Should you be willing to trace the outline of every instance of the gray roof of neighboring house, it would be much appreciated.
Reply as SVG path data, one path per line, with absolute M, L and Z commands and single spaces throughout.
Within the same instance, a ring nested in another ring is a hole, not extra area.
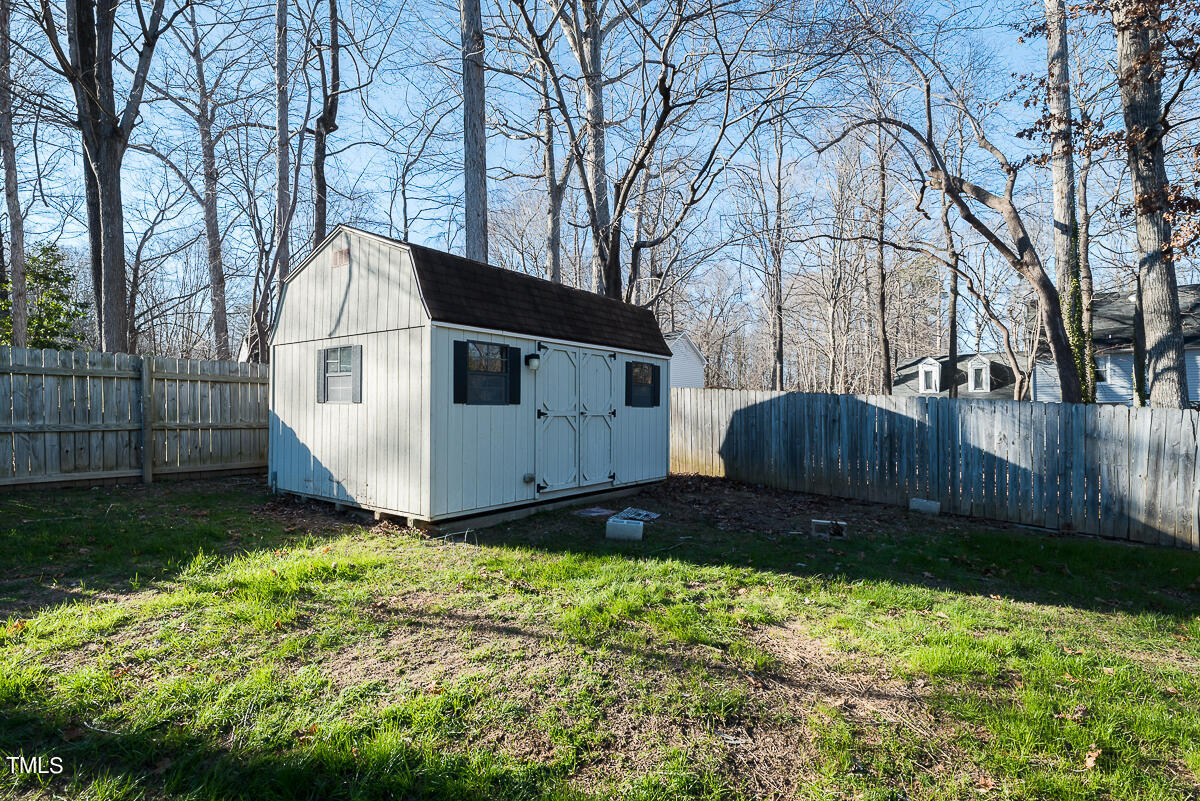
M 1134 305 L 1130 299 L 1133 291 L 1096 293 L 1093 300 L 1093 338 L 1098 351 L 1132 349 L 1134 322 Z M 1185 343 L 1185 347 L 1200 347 L 1200 284 L 1179 285 L 1178 292 Z
M 958 368 L 955 372 L 959 398 L 1007 400 L 1013 400 L 1013 386 L 1015 378 L 1004 353 L 979 353 L 958 354 Z M 942 391 L 938 393 L 922 393 L 919 389 L 919 365 L 929 357 L 918 357 L 897 365 L 893 383 L 893 394 L 915 396 L 948 396 L 947 383 L 949 360 L 947 354 L 932 358 L 942 367 Z M 991 390 L 987 392 L 970 392 L 967 372 L 972 361 L 978 357 L 988 360 L 991 374 Z
M 411 243 L 404 243 L 410 250 L 421 292 L 432 319 L 436 321 L 650 353 L 667 357 L 671 355 L 654 314 L 649 310 L 589 292 Z

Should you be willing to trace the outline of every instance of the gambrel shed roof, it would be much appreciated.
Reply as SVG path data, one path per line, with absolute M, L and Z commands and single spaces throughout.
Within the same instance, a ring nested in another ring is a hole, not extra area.
M 652 311 L 606 297 L 393 238 L 339 224 L 286 279 L 285 295 L 297 281 L 306 285 L 290 305 L 281 301 L 281 313 L 275 322 L 278 333 L 284 312 L 290 312 L 282 342 L 414 325 L 413 314 L 426 313 L 431 321 L 670 357 L 671 353 Z
M 428 311 L 434 321 L 625 349 L 670 357 L 671 353 L 654 316 L 649 310 L 599 295 L 410 243 L 404 243 L 411 253 L 420 289 Z

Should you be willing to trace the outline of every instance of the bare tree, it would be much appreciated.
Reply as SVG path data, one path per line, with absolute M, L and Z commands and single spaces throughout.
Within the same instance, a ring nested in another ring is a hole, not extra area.
M 1055 267 L 1066 332 L 1075 356 L 1077 373 L 1083 378 L 1093 370 L 1091 363 L 1086 360 L 1089 349 L 1083 323 L 1079 228 L 1077 221 L 1076 180 L 1074 154 L 1074 132 L 1069 64 L 1069 43 L 1065 0 L 1045 0 L 1048 82 L 1048 127 L 1052 181 L 1053 231 Z M 1092 384 L 1089 379 L 1081 379 L 1084 390 Z M 1084 391 L 1082 400 L 1091 400 L 1089 393 Z
M 462 92 L 463 103 L 464 215 L 466 257 L 483 262 L 488 262 L 487 219 L 487 175 L 484 82 L 484 42 L 480 0 L 461 0 Z
M 927 176 L 926 185 L 942 192 L 958 216 L 1028 282 L 1038 299 L 1041 322 L 1058 375 L 1064 403 L 1081 401 L 1081 387 L 1073 351 L 1063 323 L 1059 293 L 1044 268 L 1023 213 L 1015 198 L 1020 162 L 1011 161 L 986 132 L 982 117 L 968 101 L 960 81 L 951 80 L 936 52 L 926 51 L 922 44 L 909 36 L 901 20 L 884 20 L 884 26 L 864 12 L 863 21 L 879 46 L 905 62 L 914 74 L 922 121 L 916 125 L 895 116 L 877 115 L 850 122 L 831 142 L 820 147 L 827 148 L 861 128 L 881 126 L 910 142 L 924 158 L 925 166 L 915 165 Z M 960 116 L 971 133 L 976 147 L 993 161 L 1004 182 L 1000 191 L 993 191 L 963 175 L 961 168 L 953 169 L 945 151 L 936 140 L 933 80 L 938 79 L 939 93 L 944 93 L 954 114 Z M 977 210 L 997 220 L 985 219 Z
M 888 206 L 888 148 L 885 142 L 882 129 L 876 129 L 875 156 L 877 163 L 876 251 L 875 256 L 875 291 L 876 335 L 878 342 L 880 366 L 880 392 L 891 395 L 893 388 L 891 344 L 887 324 L 887 279 L 885 267 L 885 242 Z
M 1163 27 L 1162 8 L 1158 0 L 1118 0 L 1113 6 L 1113 23 L 1116 30 L 1118 74 L 1125 125 L 1125 139 L 1133 192 L 1149 384 L 1149 398 L 1153 406 L 1184 408 L 1189 401 L 1176 273 L 1171 253 L 1171 223 L 1167 215 L 1169 182 L 1167 176 L 1163 140 L 1167 130 L 1161 78 L 1161 51 L 1157 41 Z
M 14 107 L 12 73 L 12 0 L 0 0 L 0 156 L 3 160 L 5 201 L 9 225 L 9 249 L 8 258 L 12 343 L 15 347 L 28 347 L 28 292 L 26 282 L 25 256 L 24 211 L 21 206 L 18 190 L 17 157 L 13 126 Z
M 199 147 L 199 177 L 192 169 L 191 137 L 184 137 L 181 141 L 163 142 L 167 137 L 155 135 L 148 142 L 132 144 L 134 149 L 153 155 L 169 168 L 201 210 L 205 237 L 213 351 L 218 359 L 231 358 L 225 261 L 223 254 L 223 233 L 220 216 L 221 170 L 218 165 L 218 149 L 235 126 L 220 124 L 219 118 L 229 106 L 244 101 L 249 73 L 258 66 L 254 61 L 255 47 L 247 47 L 250 27 L 262 20 L 258 10 L 244 6 L 231 13 L 220 12 L 211 20 L 199 21 L 196 4 L 191 4 L 185 15 L 187 25 L 175 27 L 175 39 L 185 58 L 182 65 L 173 65 L 165 58 L 162 79 L 152 78 L 146 83 L 155 94 L 146 101 L 168 104 L 186 118 L 197 134 L 195 142 Z
M 96 309 L 102 347 L 113 352 L 129 350 L 129 332 L 121 178 L 122 163 L 134 128 L 138 120 L 141 102 L 156 45 L 187 5 L 183 4 L 168 17 L 164 15 L 165 0 L 154 0 L 148 15 L 142 0 L 134 0 L 138 23 L 137 40 L 138 57 L 123 105 L 118 109 L 113 69 L 117 61 L 113 46 L 118 20 L 118 6 L 68 0 L 64 14 L 69 46 L 64 50 L 59 37 L 59 27 L 49 0 L 41 0 L 37 21 L 45 33 L 60 70 L 71 85 L 75 98 L 75 124 L 81 134 L 85 163 L 85 188 L 88 193 L 89 227 L 97 302 Z
M 276 0 L 275 15 L 275 86 L 276 104 L 275 137 L 276 158 L 275 227 L 276 231 L 275 242 L 274 271 L 280 285 L 285 281 L 290 271 L 290 257 L 289 232 L 292 213 L 290 149 L 289 111 L 288 22 L 288 0 Z M 262 287 L 262 291 L 270 295 L 270 285 Z
M 317 58 L 322 99 L 321 111 L 314 123 L 312 169 L 314 193 L 314 205 L 313 242 L 314 246 L 325 239 L 327 231 L 327 201 L 328 185 L 326 175 L 326 166 L 329 136 L 338 129 L 337 116 L 341 92 L 341 47 L 339 36 L 341 24 L 336 0 L 327 0 L 329 41 L 326 47 L 319 41 L 313 45 Z M 319 26 L 313 26 L 318 33 L 323 29 Z M 325 54 L 327 50 L 329 59 L 326 67 Z

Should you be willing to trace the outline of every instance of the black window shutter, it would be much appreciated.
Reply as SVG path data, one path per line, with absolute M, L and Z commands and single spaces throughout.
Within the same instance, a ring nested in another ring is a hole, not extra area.
M 657 407 L 661 405 L 661 365 L 652 365 L 652 405 Z
M 457 404 L 465 404 L 467 400 L 467 341 L 454 341 L 453 346 L 453 402 Z
M 318 362 L 317 377 L 317 403 L 326 403 L 325 361 L 326 352 L 325 349 L 317 349 Z
M 507 350 L 507 356 L 509 387 L 509 394 L 508 403 L 519 405 L 521 401 L 521 388 L 522 360 L 520 347 L 509 346 Z
M 633 368 L 634 366 L 632 362 L 625 362 L 625 406 L 633 406 Z
M 362 403 L 362 345 L 354 345 L 352 349 L 352 403 Z

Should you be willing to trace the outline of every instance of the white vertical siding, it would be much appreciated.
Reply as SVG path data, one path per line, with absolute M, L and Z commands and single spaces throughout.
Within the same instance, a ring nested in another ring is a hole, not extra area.
M 287 280 L 271 344 L 278 345 L 425 325 L 427 320 L 409 256 L 403 246 L 363 233 L 341 229 Z M 350 253 L 349 265 L 334 267 L 333 256 L 336 251 L 348 248 Z
M 618 381 L 616 428 L 614 435 L 614 466 L 617 484 L 635 483 L 663 478 L 669 473 L 669 454 L 670 394 L 672 365 L 670 360 L 645 356 L 618 354 L 617 383 Z M 624 406 L 625 364 L 631 361 L 641 361 L 659 365 L 662 371 L 660 378 L 660 406 L 644 408 Z
M 416 516 L 428 515 L 428 474 L 424 467 L 429 452 L 428 431 L 429 408 L 423 366 L 427 327 L 274 346 L 272 372 L 274 400 L 271 416 L 271 467 L 278 489 Z M 362 403 L 316 403 L 317 350 L 341 345 L 362 345 Z
M 536 347 L 536 339 L 434 326 L 431 342 L 431 427 L 434 446 L 431 451 L 432 516 L 446 516 L 536 500 L 535 484 L 522 481 L 525 474 L 535 472 L 534 440 L 535 430 L 534 375 L 527 369 L 522 368 L 521 403 L 501 406 L 466 405 L 453 403 L 453 341 L 469 340 L 499 343 L 520 348 L 523 357 Z
M 447 517 L 538 500 L 535 484 L 522 482 L 525 473 L 536 473 L 536 412 L 534 374 L 526 368 L 522 372 L 521 404 L 502 406 L 472 406 L 453 403 L 453 341 L 464 339 L 499 343 L 520 348 L 523 356 L 535 349 L 538 340 L 495 332 L 482 332 L 435 324 L 431 340 L 431 451 L 432 517 Z M 613 450 L 617 486 L 663 478 L 669 473 L 669 439 L 670 365 L 667 359 L 618 353 L 615 378 L 615 407 Z M 660 407 L 632 408 L 624 406 L 625 363 L 631 360 L 646 361 L 662 366 Z M 593 485 L 578 489 L 586 493 L 605 487 Z M 589 346 L 593 349 L 611 351 L 607 347 Z M 571 494 L 565 490 L 554 497 Z

